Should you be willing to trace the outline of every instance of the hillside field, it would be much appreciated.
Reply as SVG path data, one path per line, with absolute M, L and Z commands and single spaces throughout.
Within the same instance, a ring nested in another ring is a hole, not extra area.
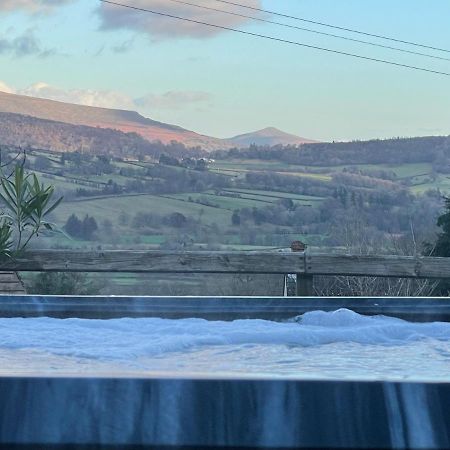
M 435 165 L 429 162 L 325 164 L 290 163 L 282 159 L 291 158 L 286 150 L 279 160 L 243 156 L 235 157 L 231 154 L 217 155 L 200 170 L 195 167 L 195 162 L 183 163 L 173 159 L 166 163 L 150 158 L 143 160 L 98 156 L 80 153 L 60 153 L 47 150 L 30 150 L 27 155 L 27 169 L 38 174 L 43 183 L 55 185 L 57 195 L 64 195 L 64 201 L 52 215 L 52 220 L 62 229 L 73 214 L 82 221 L 87 215 L 95 219 L 99 230 L 92 237 L 71 236 L 43 237 L 39 245 L 74 248 L 205 248 L 242 250 L 287 248 L 292 240 L 302 239 L 312 246 L 335 245 L 333 224 L 349 215 L 345 210 L 361 209 L 361 216 L 367 215 L 367 220 L 380 221 L 378 227 L 382 233 L 402 233 L 403 221 L 389 224 L 386 205 L 397 215 L 403 207 L 405 217 L 414 217 L 414 211 L 431 190 L 444 194 L 450 191 L 450 175 L 435 171 Z M 436 212 L 439 198 L 434 197 L 432 206 Z M 405 192 L 411 196 L 405 205 Z

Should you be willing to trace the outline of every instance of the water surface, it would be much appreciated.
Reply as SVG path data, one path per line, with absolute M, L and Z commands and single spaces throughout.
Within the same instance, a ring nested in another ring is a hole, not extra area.
M 333 312 L 313 311 L 283 323 L 260 320 L 240 320 L 232 322 L 207 321 L 202 319 L 173 320 L 153 318 L 99 320 L 36 318 L 0 318 L 0 375 L 37 373 L 42 374 L 81 374 L 89 376 L 115 373 L 143 376 L 165 372 L 179 376 L 196 374 L 200 375 L 281 378 L 396 380 L 421 381 L 450 381 L 450 323 L 412 323 L 394 318 L 382 316 L 368 317 L 343 309 Z

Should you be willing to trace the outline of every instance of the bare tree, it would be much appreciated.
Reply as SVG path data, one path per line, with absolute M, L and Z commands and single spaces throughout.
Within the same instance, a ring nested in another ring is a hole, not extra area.
M 334 277 L 316 277 L 314 281 L 315 294 L 322 296 L 410 296 L 431 296 L 438 285 L 438 281 L 425 279 L 366 277 L 332 276 Z M 380 254 L 386 254 L 406 256 L 421 256 L 421 246 L 418 242 L 412 219 L 410 223 L 410 233 L 406 235 L 381 235 L 362 219 L 353 217 L 343 224 L 341 230 L 341 239 L 342 245 L 339 250 L 349 254 L 363 255 Z

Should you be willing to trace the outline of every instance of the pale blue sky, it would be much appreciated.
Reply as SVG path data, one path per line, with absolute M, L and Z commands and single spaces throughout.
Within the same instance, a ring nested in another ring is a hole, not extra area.
M 142 13 L 137 16 L 125 16 L 122 10 L 102 12 L 97 0 L 61 0 L 65 5 L 49 10 L 43 7 L 49 0 L 0 0 L 0 88 L 17 92 L 91 104 L 138 110 L 146 116 L 217 137 L 226 137 L 270 126 L 313 139 L 339 140 L 436 134 L 450 134 L 450 78 L 407 70 L 253 38 L 227 32 L 211 34 L 209 29 L 189 28 L 171 19 L 153 19 Z M 305 0 L 240 0 L 240 3 L 255 5 L 285 13 L 450 49 L 450 2 L 446 0 Z M 450 72 L 450 61 L 438 61 L 365 46 L 264 24 L 246 23 L 230 23 L 242 29 L 336 49 Z M 182 9 L 166 0 L 121 0 L 124 3 L 186 14 L 186 6 Z M 210 0 L 189 0 L 192 2 L 251 14 Z M 227 25 L 230 17 L 205 16 L 201 18 Z M 450 53 L 433 53 L 450 58 Z M 308 25 L 286 20 L 301 27 Z M 335 31 L 309 25 L 323 31 Z

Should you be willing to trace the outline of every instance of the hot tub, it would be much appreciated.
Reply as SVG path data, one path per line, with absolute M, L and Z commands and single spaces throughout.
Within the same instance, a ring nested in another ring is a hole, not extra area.
M 191 448 L 448 448 L 450 444 L 450 345 L 449 301 L 440 299 L 380 299 L 210 298 L 26 297 L 3 297 L 0 302 L 0 447 L 52 448 Z

